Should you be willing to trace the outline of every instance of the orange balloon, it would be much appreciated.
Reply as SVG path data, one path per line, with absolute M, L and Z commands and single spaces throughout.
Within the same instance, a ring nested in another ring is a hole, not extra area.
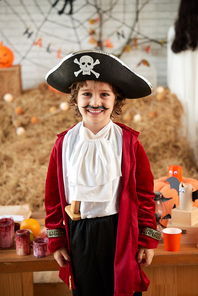
M 31 219 L 25 219 L 21 222 L 20 227 L 20 229 L 27 229 L 31 231 L 32 231 L 34 237 L 38 236 L 40 233 L 40 225 L 38 221 L 34 219 L 30 218 Z
M 13 53 L 8 47 L 4 46 L 3 45 L 1 41 L 0 43 L 0 68 L 4 68 L 9 67 L 12 65 L 14 59 L 14 55 Z

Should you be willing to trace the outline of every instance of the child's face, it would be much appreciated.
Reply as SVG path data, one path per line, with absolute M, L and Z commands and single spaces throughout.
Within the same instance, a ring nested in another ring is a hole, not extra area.
M 83 119 L 84 126 L 88 128 L 92 131 L 98 130 L 102 129 L 105 125 L 109 123 L 112 112 L 114 107 L 115 101 L 115 95 L 110 84 L 103 82 L 90 81 L 86 81 L 87 85 L 82 86 L 79 90 L 77 97 L 77 101 L 78 107 Z

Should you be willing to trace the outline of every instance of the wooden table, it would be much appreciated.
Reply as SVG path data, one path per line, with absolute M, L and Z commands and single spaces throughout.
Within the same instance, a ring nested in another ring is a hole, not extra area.
M 20 256 L 16 254 L 16 248 L 10 249 L 0 249 L 0 296 L 35 296 L 33 295 L 41 296 L 35 290 L 33 280 L 33 272 L 40 271 L 55 271 L 59 269 L 59 267 L 52 254 L 46 257 L 42 258 L 38 258 L 33 255 L 31 249 L 31 255 L 25 256 Z M 32 214 L 31 218 L 35 219 L 40 223 L 41 229 L 44 225 L 44 221 L 45 213 L 37 212 Z M 44 291 L 42 295 L 46 295 L 50 296 L 51 294 Z M 65 288 L 60 288 L 67 292 L 68 290 L 64 283 Z M 71 291 L 68 291 L 69 295 L 72 295 Z M 52 293 L 54 288 L 52 284 Z
M 164 250 L 164 245 L 160 243 L 158 247 L 155 251 L 155 255 L 151 266 L 144 268 L 144 270 L 151 282 L 148 291 L 143 293 L 143 296 L 198 296 L 198 250 L 195 245 L 182 244 L 179 252 L 168 252 Z M 46 295 L 50 296 L 55 294 L 58 295 L 72 295 L 65 284 L 57 284 L 55 288 L 52 284 L 46 291 L 39 291 L 35 286 L 33 282 L 33 272 L 40 271 L 51 271 L 58 270 L 59 267 L 52 255 L 42 258 L 37 258 L 32 255 L 24 256 L 18 256 L 15 249 L 0 249 L 0 296 L 41 296 Z M 33 213 L 32 217 L 38 220 L 42 228 L 44 222 L 44 213 Z M 59 293 L 64 290 L 66 293 Z
M 164 245 L 160 243 L 155 251 L 155 255 L 152 264 L 148 267 L 144 268 L 144 270 L 150 280 L 150 285 L 148 291 L 143 293 L 143 296 L 198 296 L 198 250 L 196 246 L 192 244 L 181 244 L 180 251 L 176 252 L 169 252 L 164 250 Z

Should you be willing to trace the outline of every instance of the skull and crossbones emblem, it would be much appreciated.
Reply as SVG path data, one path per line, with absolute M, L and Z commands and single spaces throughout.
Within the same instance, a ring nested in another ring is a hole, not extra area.
M 79 61 L 75 57 L 74 63 L 78 64 L 80 66 L 80 70 L 75 72 L 74 73 L 76 77 L 82 72 L 82 75 L 91 75 L 92 72 L 96 77 L 97 78 L 101 75 L 93 70 L 93 69 L 95 65 L 100 64 L 100 61 L 98 59 L 94 62 L 93 58 L 91 56 L 85 55 L 81 57 Z

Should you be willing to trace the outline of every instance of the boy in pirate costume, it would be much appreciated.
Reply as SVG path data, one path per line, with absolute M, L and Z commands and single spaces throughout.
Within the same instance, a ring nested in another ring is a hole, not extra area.
M 47 74 L 46 79 L 47 83 L 58 90 L 65 93 L 71 93 L 71 105 L 75 106 L 76 115 L 80 114 L 83 120 L 67 131 L 59 134 L 53 149 L 50 160 L 46 182 L 46 194 L 45 198 L 46 214 L 46 226 L 48 230 L 49 248 L 60 266 L 60 278 L 73 289 L 73 296 L 124 296 L 141 295 L 141 291 L 146 291 L 150 282 L 140 267 L 151 264 L 153 256 L 153 249 L 157 247 L 159 235 L 156 230 L 155 209 L 153 187 L 153 178 L 147 156 L 138 138 L 138 133 L 125 125 L 114 123 L 111 119 L 113 115 L 120 113 L 125 98 L 131 99 L 144 97 L 152 93 L 152 87 L 148 81 L 136 74 L 117 58 L 110 54 L 95 50 L 91 51 L 75 52 L 67 56 L 54 68 Z M 67 205 L 75 201 L 80 205 L 80 221 L 72 220 L 65 211 Z

